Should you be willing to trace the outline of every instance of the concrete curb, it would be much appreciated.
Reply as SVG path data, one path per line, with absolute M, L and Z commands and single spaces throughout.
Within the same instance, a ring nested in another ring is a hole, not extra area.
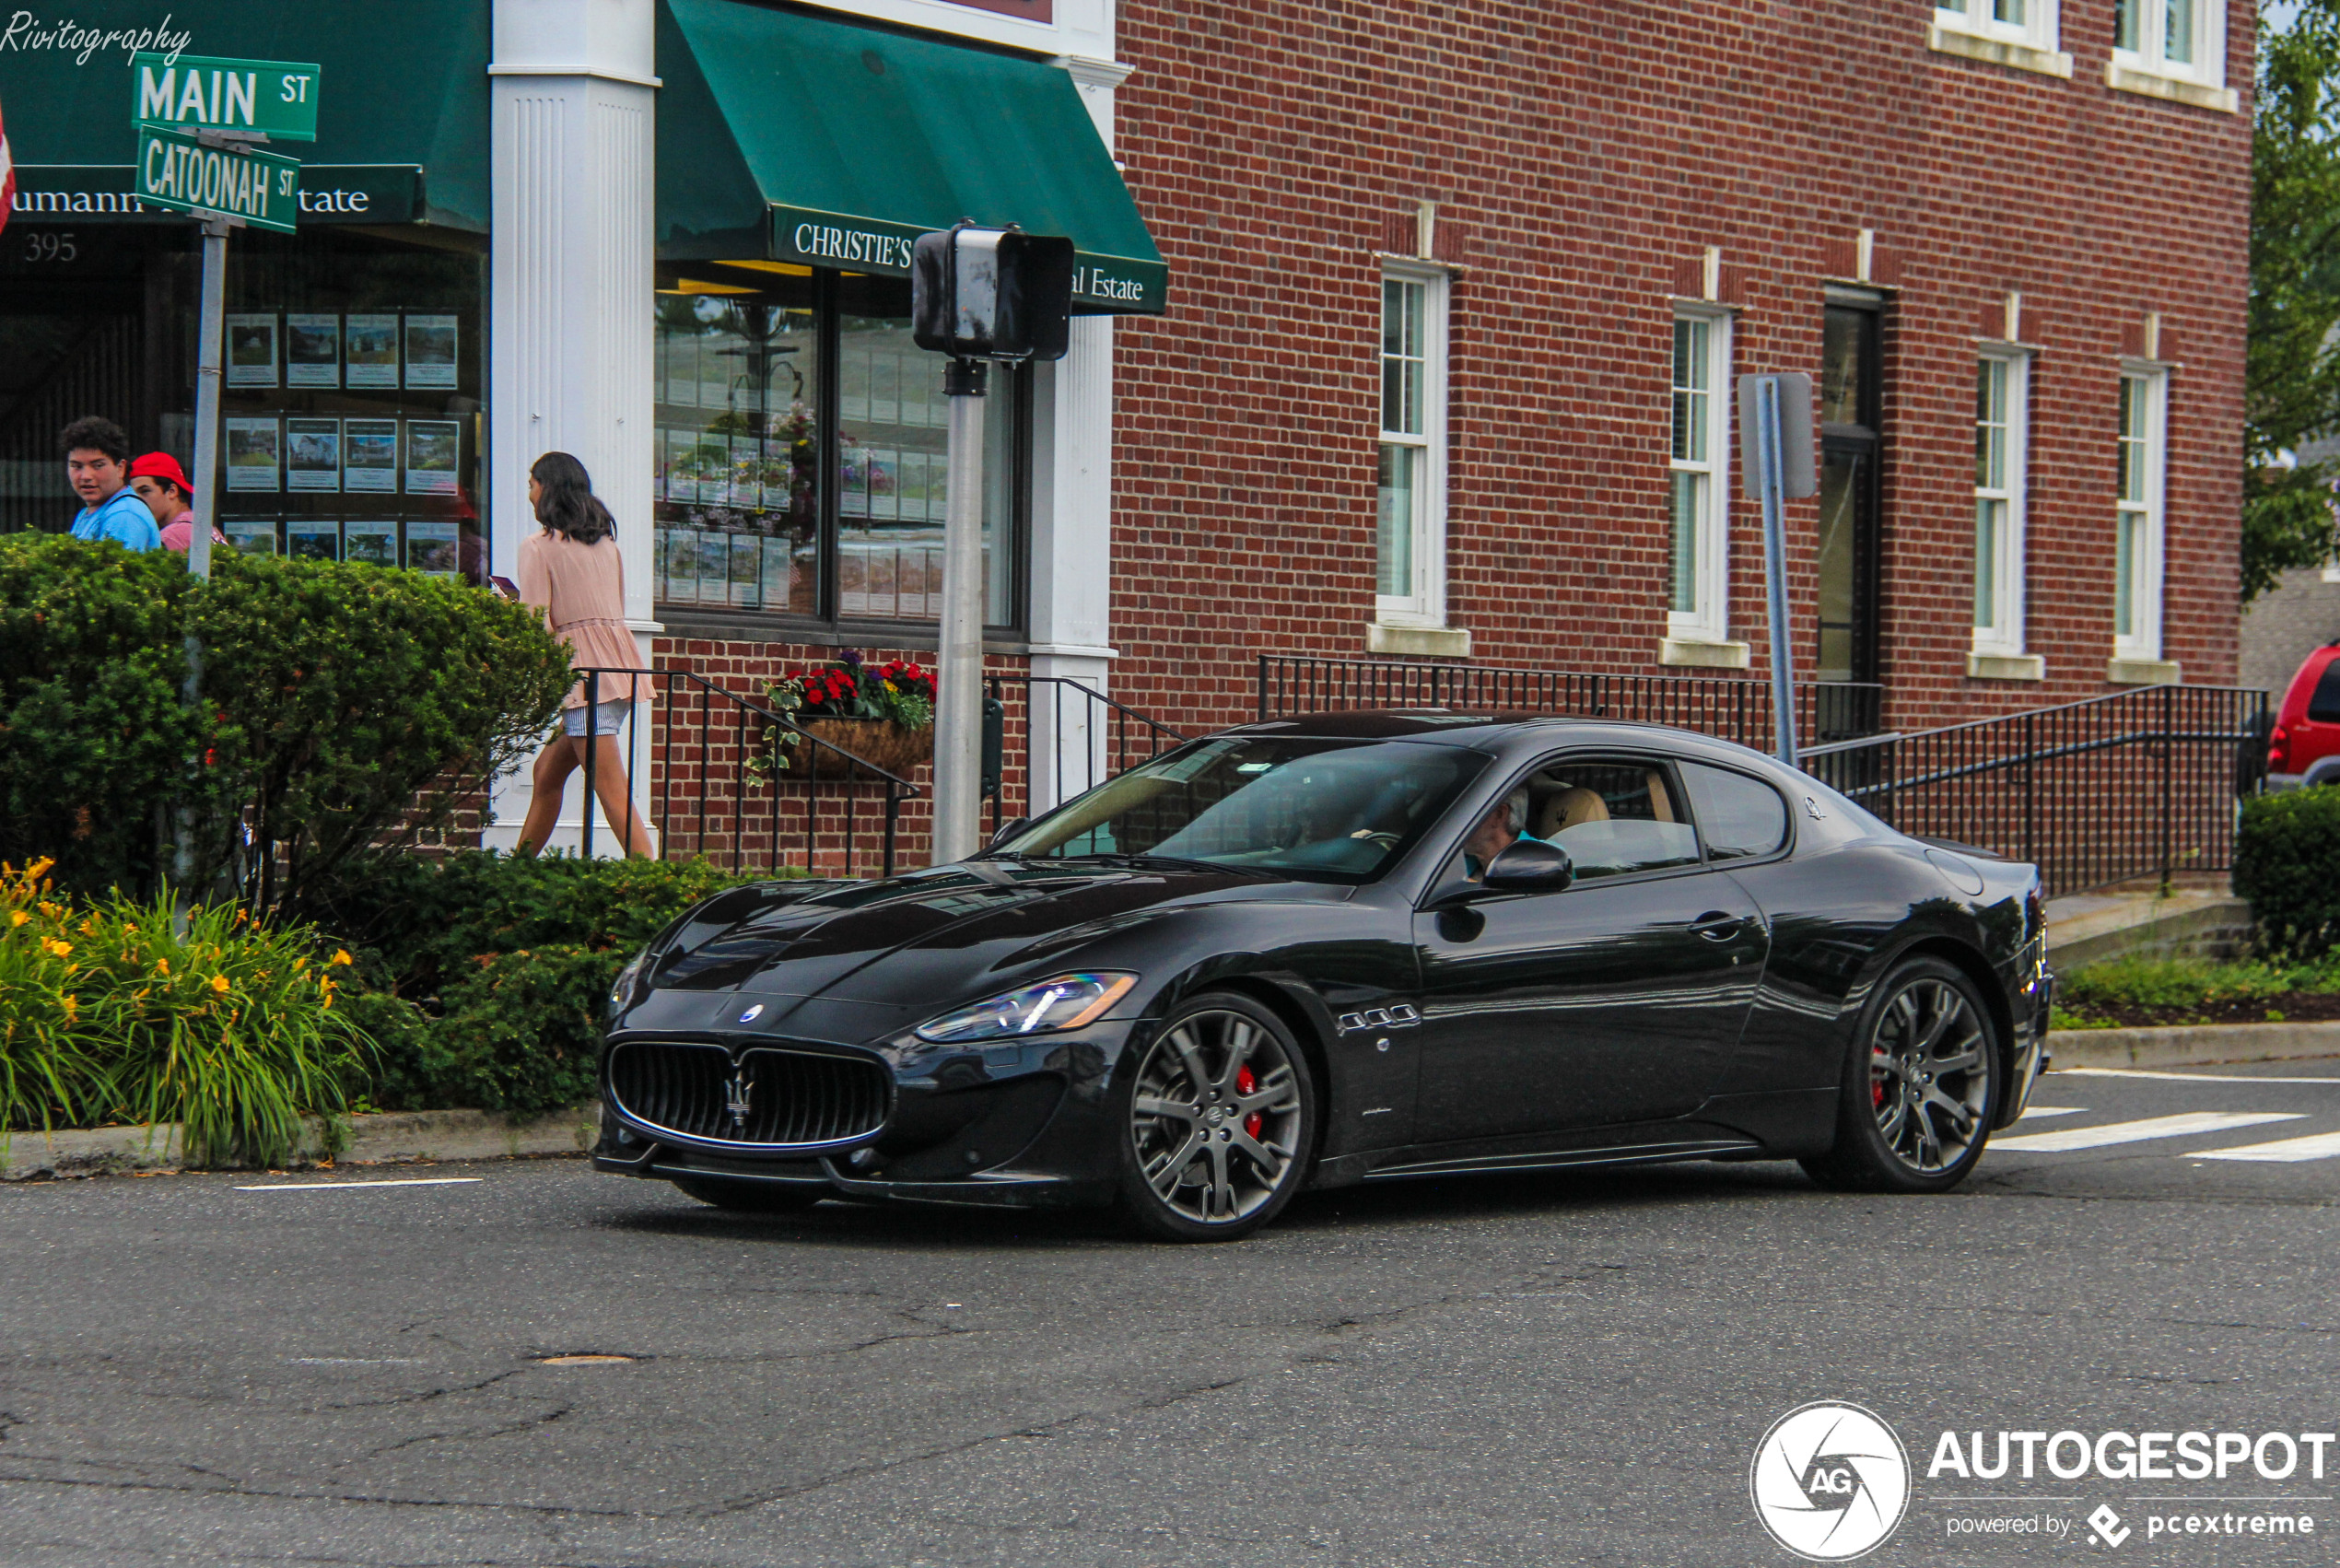
M 591 1148 L 599 1132 L 599 1106 L 585 1105 L 517 1124 L 500 1114 L 464 1109 L 350 1117 L 347 1141 L 333 1162 L 343 1164 L 472 1160 L 580 1153 Z M 153 1127 L 121 1127 L 54 1132 L 21 1131 L 8 1135 L 0 1153 L 0 1181 L 179 1170 L 177 1123 Z M 311 1117 L 294 1165 L 313 1165 L 325 1156 L 324 1125 Z
M 2340 1021 L 2053 1031 L 2047 1047 L 2054 1068 L 2156 1068 L 2340 1057 Z

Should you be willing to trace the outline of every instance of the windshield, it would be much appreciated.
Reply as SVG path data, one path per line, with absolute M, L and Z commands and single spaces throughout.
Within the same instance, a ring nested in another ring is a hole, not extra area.
M 1363 883 L 1377 876 L 1424 833 L 1485 763 L 1483 755 L 1443 745 L 1238 735 L 1207 740 L 1154 759 L 1081 796 L 994 852 L 1031 858 L 1154 857 L 1267 871 L 1314 880 Z

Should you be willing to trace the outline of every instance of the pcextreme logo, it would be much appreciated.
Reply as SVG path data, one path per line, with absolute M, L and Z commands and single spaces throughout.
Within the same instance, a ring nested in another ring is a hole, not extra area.
M 1848 1402 L 1819 1401 L 1797 1408 L 1775 1422 L 1758 1445 L 1750 1470 L 1750 1493 L 1757 1516 L 1781 1547 L 1809 1561 L 1833 1562 L 1861 1557 L 1887 1540 L 1903 1519 L 1911 1494 L 1911 1469 L 1907 1452 L 1893 1430 L 1872 1411 Z

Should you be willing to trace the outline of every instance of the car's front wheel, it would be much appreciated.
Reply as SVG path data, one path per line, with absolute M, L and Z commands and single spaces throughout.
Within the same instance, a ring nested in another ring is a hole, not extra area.
M 1945 1192 L 1967 1176 L 1983 1153 L 1998 1100 L 2000 1055 L 1996 1026 L 1978 988 L 1960 968 L 1936 957 L 1909 959 L 1888 973 L 1866 1012 L 1847 1059 L 1835 1144 L 1827 1155 L 1803 1162 L 1808 1172 L 1824 1186 L 1843 1191 Z
M 1303 1183 L 1315 1144 L 1316 1093 L 1307 1060 L 1285 1025 L 1271 1011 L 1247 996 L 1220 991 L 1197 997 L 1176 1010 L 1153 1032 L 1134 1070 L 1121 1076 L 1121 1206 L 1135 1225 L 1149 1235 L 1174 1241 L 1225 1241 L 1247 1235 L 1275 1216 Z
M 825 1188 L 811 1184 L 782 1183 L 704 1176 L 674 1176 L 669 1178 L 680 1191 L 704 1203 L 733 1211 L 771 1214 L 798 1212 L 810 1208 L 829 1194 Z

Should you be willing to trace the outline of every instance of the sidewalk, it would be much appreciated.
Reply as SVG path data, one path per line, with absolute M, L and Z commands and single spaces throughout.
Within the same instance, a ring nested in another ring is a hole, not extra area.
M 599 1135 L 599 1106 L 594 1103 L 514 1125 L 502 1115 L 465 1109 L 351 1117 L 347 1144 L 333 1160 L 337 1165 L 466 1160 L 583 1153 Z M 55 1132 L 20 1131 L 8 1136 L 0 1149 L 0 1181 L 178 1170 L 179 1128 L 175 1123 L 154 1128 L 119 1127 Z M 313 1165 L 324 1159 L 324 1125 L 311 1118 L 297 1165 Z

